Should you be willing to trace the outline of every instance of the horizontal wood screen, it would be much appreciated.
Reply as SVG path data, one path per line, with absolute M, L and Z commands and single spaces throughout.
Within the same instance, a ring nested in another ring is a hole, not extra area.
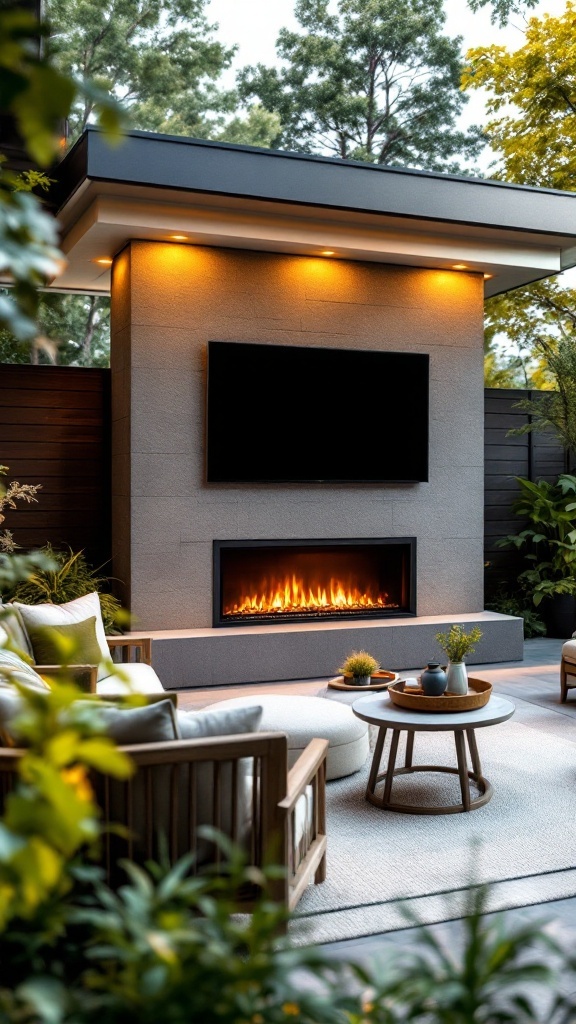
M 0 365 L 0 462 L 10 470 L 4 482 L 16 480 L 23 484 L 42 484 L 37 503 L 27 504 L 19 502 L 17 510 L 8 510 L 4 526 L 12 531 L 15 539 L 24 549 L 37 548 L 49 542 L 55 547 L 83 550 L 89 563 L 96 569 L 108 562 L 103 574 L 110 573 L 111 529 L 110 496 L 110 373 L 109 369 L 19 365 Z
M 512 590 L 520 572 L 527 567 L 522 550 L 496 547 L 496 540 L 510 534 L 519 532 L 528 525 L 512 513 L 509 507 L 520 492 L 515 477 L 519 476 L 535 481 L 541 479 L 552 482 L 567 469 L 566 453 L 551 432 L 532 432 L 517 436 L 508 436 L 508 430 L 518 428 L 528 423 L 531 415 L 515 407 L 518 402 L 526 398 L 533 400 L 540 392 L 528 390 L 485 389 L 485 426 L 484 439 L 485 461 L 485 577 L 487 598 L 504 582 Z

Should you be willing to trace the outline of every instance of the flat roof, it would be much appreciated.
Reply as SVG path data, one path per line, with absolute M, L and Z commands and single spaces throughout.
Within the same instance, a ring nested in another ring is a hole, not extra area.
M 114 145 L 98 129 L 88 128 L 57 168 L 50 199 L 61 226 L 62 245 L 69 261 L 68 269 L 54 286 L 106 291 L 109 273 L 94 260 L 112 256 L 132 238 L 171 240 L 173 234 L 183 234 L 187 242 L 314 255 L 329 247 L 336 257 L 448 269 L 458 262 L 467 270 L 486 274 L 486 294 L 496 294 L 550 276 L 576 264 L 576 193 L 463 176 L 368 164 L 360 162 L 137 131 L 128 133 Z

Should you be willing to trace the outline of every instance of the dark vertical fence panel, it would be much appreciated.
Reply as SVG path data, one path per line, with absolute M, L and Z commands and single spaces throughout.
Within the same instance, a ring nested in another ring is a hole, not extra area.
M 11 530 L 17 543 L 26 549 L 40 547 L 49 541 L 54 547 L 84 550 L 88 562 L 96 568 L 109 561 L 111 548 L 109 403 L 110 399 L 110 373 L 108 369 L 18 365 L 0 365 L 0 462 L 9 468 L 7 481 L 42 485 L 35 504 L 18 503 L 17 510 L 7 512 L 4 526 Z
M 503 582 L 512 587 L 519 574 L 526 566 L 522 552 L 515 549 L 501 549 L 496 546 L 496 541 L 510 533 L 517 533 L 527 525 L 511 512 L 510 507 L 520 489 L 514 477 L 520 476 L 534 481 L 542 479 L 552 482 L 567 468 L 565 452 L 552 433 L 532 432 L 518 436 L 509 436 L 508 431 L 526 425 L 530 419 L 529 413 L 520 410 L 515 406 L 521 399 L 537 397 L 538 392 L 527 390 L 485 389 L 485 578 L 487 599 Z

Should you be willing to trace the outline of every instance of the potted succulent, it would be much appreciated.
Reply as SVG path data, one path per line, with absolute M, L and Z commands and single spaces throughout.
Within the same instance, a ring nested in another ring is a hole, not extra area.
M 475 645 L 483 635 L 479 627 L 472 627 L 470 631 L 466 633 L 464 626 L 453 624 L 447 632 L 440 632 L 436 634 L 436 641 L 448 657 L 446 692 L 459 695 L 467 694 L 468 690 L 468 682 L 467 671 L 464 658 L 475 650 Z
M 360 686 L 366 686 L 370 685 L 372 673 L 376 671 L 380 668 L 380 664 L 372 655 L 365 651 L 361 650 L 352 652 L 346 658 L 343 664 L 338 670 L 355 685 Z

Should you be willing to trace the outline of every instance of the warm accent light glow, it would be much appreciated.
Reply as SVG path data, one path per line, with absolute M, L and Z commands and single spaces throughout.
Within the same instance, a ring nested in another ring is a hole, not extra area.
M 453 266 L 452 264 L 452 269 L 456 269 L 460 270 L 463 269 L 467 269 L 467 265 L 463 264 L 454 264 Z
M 169 236 L 172 240 L 181 241 L 187 241 L 189 238 L 189 236 L 181 234 L 174 234 L 170 236 Z
M 387 592 L 375 595 L 350 586 L 332 577 L 326 585 L 321 584 L 305 586 L 303 579 L 293 574 L 269 585 L 263 581 L 261 588 L 256 592 L 242 595 L 232 606 L 225 606 L 222 611 L 225 617 L 256 615 L 277 615 L 307 612 L 328 612 L 348 610 L 379 609 L 399 608 L 398 604 L 390 601 Z
M 112 265 L 113 261 L 112 258 L 108 258 L 102 257 L 103 258 L 98 258 L 92 261 L 101 265 L 108 266 Z
M 328 256 L 336 254 L 331 250 L 324 250 L 323 252 L 322 250 L 322 255 Z
M 486 273 L 485 272 L 483 276 L 485 280 L 492 279 L 494 275 L 492 274 Z

